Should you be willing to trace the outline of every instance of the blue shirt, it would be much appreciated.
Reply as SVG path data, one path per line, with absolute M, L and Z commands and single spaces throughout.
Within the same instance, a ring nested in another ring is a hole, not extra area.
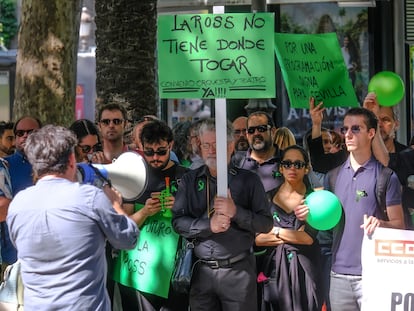
M 376 160 L 373 157 L 356 171 L 351 167 L 349 157 L 339 171 L 335 186 L 335 193 L 341 201 L 343 209 L 343 216 L 339 224 L 334 228 L 333 243 L 332 271 L 342 274 L 357 275 L 362 275 L 361 256 L 361 250 L 364 232 L 360 227 L 363 223 L 363 218 L 364 214 L 377 217 L 384 220 L 384 214 L 377 202 L 375 191 L 375 181 L 380 170 L 381 164 Z M 396 175 L 393 172 L 387 185 L 386 196 L 386 207 L 401 204 L 401 185 Z
M 16 150 L 14 154 L 4 158 L 8 163 L 9 173 L 10 173 L 13 192 L 14 196 L 20 191 L 28 187 L 33 185 L 33 181 L 32 166 L 26 158 L 20 151 Z
M 5 158 L 8 164 L 8 168 L 11 179 L 12 196 L 14 196 L 20 191 L 32 185 L 33 185 L 32 166 L 23 154 L 17 149 L 15 153 Z M 4 222 L 0 224 L 2 229 L 1 231 L 2 235 L 1 242 L 1 253 L 2 261 L 10 264 L 14 263 L 17 259 L 17 252 L 10 240 L 9 235 L 8 228 Z M 6 196 L 1 190 L 0 195 Z
M 16 195 L 10 205 L 7 218 L 11 239 L 18 250 L 18 256 L 21 263 L 21 272 L 25 289 L 24 294 L 24 304 L 26 310 L 111 310 L 109 297 L 106 291 L 106 280 L 107 268 L 105 256 L 105 245 L 107 239 L 116 249 L 133 248 L 136 244 L 139 232 L 135 223 L 126 216 L 117 214 L 106 196 L 102 190 L 90 185 L 81 185 L 62 178 L 46 177 L 39 180 L 35 186 L 30 187 Z

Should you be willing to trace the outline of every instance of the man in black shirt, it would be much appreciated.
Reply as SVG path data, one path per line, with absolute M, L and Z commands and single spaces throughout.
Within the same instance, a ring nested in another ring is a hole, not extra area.
M 143 156 L 148 166 L 148 181 L 146 189 L 135 202 L 127 202 L 124 206 L 125 210 L 141 229 L 140 241 L 135 249 L 128 251 L 121 251 L 115 266 L 115 279 L 119 282 L 123 310 L 133 310 L 150 311 L 165 309 L 172 311 L 179 311 L 186 310 L 188 305 L 188 297 L 174 291 L 170 285 L 170 278 L 173 272 L 174 262 L 179 237 L 172 228 L 171 221 L 171 210 L 180 179 L 188 170 L 170 159 L 170 155 L 173 143 L 173 132 L 165 122 L 158 120 L 153 120 L 144 125 L 140 135 Z M 149 283 L 153 278 L 157 278 L 157 282 Z
M 391 168 L 397 175 L 402 185 L 402 202 L 405 219 L 406 228 L 413 230 L 414 226 L 411 217 L 411 212 L 414 211 L 414 185 L 408 181 L 413 180 L 414 170 L 414 153 L 412 149 L 407 146 L 400 143 L 395 139 L 395 131 L 399 123 L 394 111 L 394 107 L 388 107 L 380 106 L 377 100 L 375 93 L 369 93 L 366 97 L 363 103 L 364 107 L 374 112 L 379 120 L 379 131 L 381 135 L 376 135 L 373 141 L 373 152 L 375 156 L 382 164 Z
M 255 233 L 268 232 L 272 229 L 272 219 L 262 183 L 255 173 L 229 166 L 228 173 L 228 183 L 229 193 L 228 197 L 216 197 L 217 185 L 216 134 L 214 119 L 204 120 L 199 129 L 201 152 L 205 165 L 184 175 L 181 181 L 173 208 L 173 227 L 181 235 L 190 240 L 195 240 L 195 247 L 194 252 L 198 260 L 194 268 L 191 284 L 190 295 L 190 307 L 192 311 L 206 310 L 241 311 L 257 311 L 255 259 L 252 250 Z M 228 122 L 227 129 L 227 163 L 230 164 L 230 158 L 234 148 L 233 128 Z

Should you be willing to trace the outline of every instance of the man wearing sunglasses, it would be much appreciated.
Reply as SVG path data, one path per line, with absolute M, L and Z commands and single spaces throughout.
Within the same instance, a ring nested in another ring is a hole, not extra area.
M 276 145 L 273 144 L 273 140 L 276 129 L 272 117 L 267 113 L 262 111 L 258 111 L 248 115 L 246 134 L 249 147 L 247 151 L 241 151 L 235 152 L 232 161 L 238 167 L 256 172 L 259 176 L 264 186 L 266 192 L 275 188 L 280 184 L 282 180 L 278 171 L 278 165 L 280 158 L 279 151 Z
M 375 158 L 372 153 L 372 142 L 376 134 L 378 123 L 376 116 L 366 108 L 350 108 L 345 115 L 341 131 L 345 137 L 345 142 L 349 155 L 348 159 L 340 166 L 333 191 L 340 200 L 343 208 L 343 216 L 340 221 L 335 227 L 333 232 L 332 263 L 330 283 L 330 301 L 332 310 L 360 310 L 363 298 L 362 283 L 361 249 L 364 234 L 372 234 L 377 226 L 383 227 L 401 229 L 405 228 L 403 212 L 401 202 L 401 186 L 396 175 L 392 173 L 386 183 L 385 213 L 378 201 L 376 195 L 376 185 L 374 181 L 378 180 L 380 172 L 385 169 Z M 330 191 L 330 182 L 331 174 L 335 171 L 329 171 L 325 180 L 325 188 Z
M 98 116 L 98 123 L 102 138 L 103 150 L 105 158 L 105 163 L 111 163 L 124 152 L 128 150 L 128 146 L 124 142 L 124 134 L 127 122 L 127 113 L 126 109 L 122 106 L 118 104 L 114 103 L 110 103 L 102 106 L 99 111 Z
M 28 116 L 23 116 L 15 122 L 14 129 L 13 129 L 16 139 L 16 148 L 15 153 L 5 158 L 6 166 L 2 161 L 1 164 L 0 170 L 8 170 L 11 184 L 11 196 L 3 191 L 3 184 L 0 188 L 0 220 L 2 221 L 0 225 L 1 229 L 1 246 L 2 268 L 2 272 L 7 265 L 15 263 L 17 259 L 17 253 L 9 238 L 8 228 L 5 222 L 9 205 L 12 197 L 16 196 L 18 192 L 34 184 L 32 172 L 32 166 L 27 159 L 24 150 L 27 138 L 35 130 L 41 128 L 41 122 L 36 118 Z
M 163 307 L 169 310 L 187 310 L 188 304 L 188 298 L 173 291 L 170 282 L 178 240 L 178 236 L 174 231 L 171 224 L 171 209 L 175 200 L 174 198 L 181 176 L 189 170 L 170 159 L 170 155 L 173 144 L 173 133 L 170 127 L 164 122 L 160 120 L 152 120 L 144 125 L 141 131 L 140 138 L 142 146 L 142 154 L 148 166 L 148 184 L 142 195 L 134 202 L 127 202 L 124 206 L 125 210 L 140 228 L 142 235 L 139 243 L 136 249 L 129 251 L 121 251 L 117 259 L 115 275 L 120 275 L 115 279 L 120 283 L 119 287 L 121 295 L 123 310 L 159 310 Z M 165 287 L 169 288 L 168 299 L 162 297 L 160 290 L 161 286 L 155 286 L 149 289 L 143 280 L 149 275 L 153 275 Z M 122 278 L 122 271 L 131 271 L 129 267 L 137 262 L 145 266 L 145 272 L 142 265 L 135 267 L 139 272 Z M 159 260 L 147 261 L 146 257 L 159 258 Z M 166 252 L 167 246 L 174 244 L 173 248 Z M 137 261 L 130 263 L 129 258 L 133 258 Z M 146 273 L 144 278 L 139 273 Z M 150 247 L 144 245 L 149 243 Z

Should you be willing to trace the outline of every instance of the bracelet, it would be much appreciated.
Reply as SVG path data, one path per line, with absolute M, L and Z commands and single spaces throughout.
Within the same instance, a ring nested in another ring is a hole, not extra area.
M 278 238 L 279 238 L 279 235 L 281 227 L 273 227 L 272 233 Z

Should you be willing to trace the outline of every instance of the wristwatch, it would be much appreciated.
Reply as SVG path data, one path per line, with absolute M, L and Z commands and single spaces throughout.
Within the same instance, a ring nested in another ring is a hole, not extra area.
M 281 227 L 273 227 L 272 233 L 278 238 L 279 238 L 279 235 Z

